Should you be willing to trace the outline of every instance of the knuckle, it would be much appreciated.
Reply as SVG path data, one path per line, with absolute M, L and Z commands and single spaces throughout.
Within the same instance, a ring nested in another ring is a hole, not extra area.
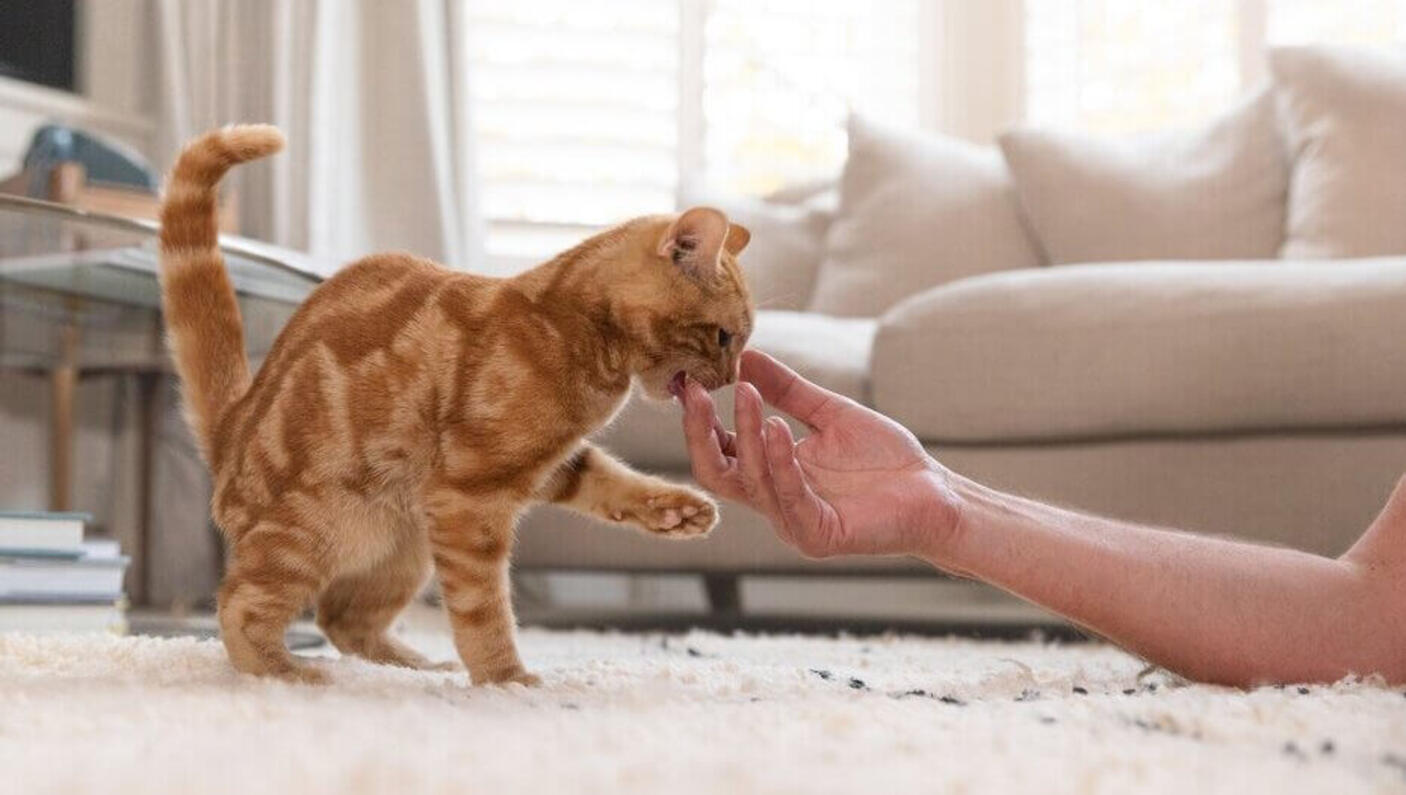
M 751 488 L 756 489 L 760 489 L 761 485 L 769 480 L 766 470 L 764 466 L 759 466 L 757 462 L 753 461 L 748 463 L 744 469 L 744 478 Z
M 776 490 L 777 500 L 779 507 L 791 518 L 795 518 L 801 502 L 800 496 L 797 492 L 786 487 L 786 484 L 778 482 Z
M 699 465 L 692 466 L 692 474 L 695 480 L 703 487 L 710 490 L 716 490 L 719 480 L 710 472 L 705 470 Z
M 794 505 L 799 504 L 801 496 L 801 489 L 800 484 L 783 474 L 775 478 L 776 488 L 776 497 L 790 505 Z
M 713 485 L 704 484 L 711 492 L 733 500 L 745 500 L 745 495 L 738 480 L 735 476 L 720 476 L 714 479 Z

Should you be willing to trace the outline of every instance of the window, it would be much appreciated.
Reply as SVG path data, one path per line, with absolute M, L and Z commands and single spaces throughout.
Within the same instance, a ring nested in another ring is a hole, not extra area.
M 1361 45 L 1379 45 L 1406 41 L 1406 0 L 1351 0 L 1339 3 L 1325 2 L 1321 0 L 1261 0 L 1267 4 L 1266 39 L 1271 44 L 1299 44 L 1321 42 Z
M 917 1 L 879 3 L 734 0 L 715 0 L 709 8 L 703 50 L 703 116 L 704 164 L 712 182 L 738 192 L 762 196 L 785 185 L 830 176 L 840 168 L 846 153 L 844 122 L 851 107 L 889 122 L 916 125 L 918 120 Z
M 918 0 L 893 0 L 864 4 L 838 0 L 629 0 L 478 0 L 470 4 L 469 46 L 477 161 L 490 258 L 508 269 L 536 261 L 575 242 L 593 229 L 633 215 L 672 210 L 680 187 L 695 180 L 758 196 L 790 183 L 831 176 L 839 170 L 845 154 L 844 119 L 851 108 L 890 122 L 915 124 L 918 117 Z
M 574 244 L 588 230 L 618 219 L 671 206 L 676 186 L 679 8 L 672 3 L 628 0 L 581 3 L 571 0 L 482 0 L 470 4 L 470 78 L 482 207 L 489 225 L 490 256 L 531 260 Z
M 1406 39 L 1406 0 L 1237 0 L 1180 0 L 1174 4 L 1157 0 L 1026 0 L 1026 118 L 1029 122 L 1107 132 L 1129 132 L 1190 123 L 1203 119 L 1264 78 L 1264 46 L 1295 43 L 1385 44 Z
M 1221 107 L 1239 92 L 1234 46 L 1235 4 L 1224 0 L 1181 0 L 1172 3 L 1144 0 L 1027 0 L 1026 33 L 1026 118 L 1039 124 L 1114 132 L 1153 128 L 1198 118 L 1212 108 Z

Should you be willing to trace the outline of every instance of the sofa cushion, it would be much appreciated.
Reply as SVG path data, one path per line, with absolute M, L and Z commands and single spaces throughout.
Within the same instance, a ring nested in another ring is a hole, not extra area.
M 1282 242 L 1289 167 L 1276 119 L 1273 97 L 1267 90 L 1243 102 L 1202 129 L 1113 138 L 1036 130 L 1016 130 L 999 138 L 1024 211 L 1049 260 L 1055 264 L 1145 260 L 1264 259 L 1276 257 Z
M 1269 57 L 1294 159 L 1293 181 L 1288 206 L 1288 235 L 1281 255 L 1295 259 L 1406 254 L 1406 48 L 1392 53 L 1343 48 L 1299 47 L 1274 49 Z
M 1176 263 L 1101 264 L 988 275 L 937 289 L 897 306 L 881 320 L 873 355 L 872 404 L 928 440 L 942 442 L 1000 442 L 1022 440 L 1077 440 L 1143 435 L 1360 427 L 1406 423 L 1406 257 L 1321 263 L 1247 262 L 1212 264 Z
M 735 195 L 713 189 L 700 187 L 684 189 L 680 202 L 681 206 L 709 205 L 723 210 L 731 220 L 748 228 L 751 233 L 751 242 L 741 256 L 740 262 L 756 305 L 776 309 L 803 310 L 810 301 L 824 249 L 825 236 L 833 213 L 810 203 L 782 203 Z
M 755 327 L 748 345 L 777 357 L 805 377 L 827 388 L 857 400 L 867 400 L 869 360 L 877 320 L 838 318 L 806 313 L 764 310 L 757 313 Z M 596 436 L 599 443 L 634 464 L 657 469 L 687 469 L 688 461 L 681 425 L 681 415 L 678 403 L 649 401 L 636 393 L 630 400 L 615 422 Z M 730 427 L 732 416 L 732 389 L 726 388 L 714 393 L 720 415 Z
M 840 184 L 839 207 L 827 235 L 825 253 L 810 310 L 838 316 L 876 316 L 900 300 L 939 284 L 980 273 L 1037 266 L 1041 261 L 1034 242 L 1020 220 L 1009 176 L 995 148 L 981 147 L 952 138 L 886 128 L 853 116 L 849 124 L 849 153 Z

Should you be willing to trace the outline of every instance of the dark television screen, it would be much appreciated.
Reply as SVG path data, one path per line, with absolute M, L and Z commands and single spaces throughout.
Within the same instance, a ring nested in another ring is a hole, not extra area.
M 69 91 L 74 91 L 74 50 L 75 0 L 0 0 L 0 75 Z

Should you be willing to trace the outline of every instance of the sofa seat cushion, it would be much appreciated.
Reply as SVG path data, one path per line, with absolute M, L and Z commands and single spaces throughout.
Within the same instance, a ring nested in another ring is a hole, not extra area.
M 941 287 L 902 303 L 882 318 L 873 353 L 872 403 L 928 441 L 943 442 L 1069 441 L 1153 434 L 1212 434 L 1295 429 L 1371 427 L 1406 423 L 1406 257 L 1310 263 L 1262 262 L 1096 264 L 985 275 Z
M 764 310 L 757 313 L 749 346 L 766 352 L 783 361 L 803 376 L 831 390 L 861 401 L 867 399 L 869 359 L 877 323 L 875 319 L 843 318 L 789 311 Z M 681 413 L 677 402 L 654 402 L 635 394 L 615 422 L 595 437 L 603 446 L 635 465 L 658 469 L 687 469 L 688 461 L 681 425 Z M 732 389 L 726 387 L 714 394 L 720 415 L 730 427 L 732 414 Z

